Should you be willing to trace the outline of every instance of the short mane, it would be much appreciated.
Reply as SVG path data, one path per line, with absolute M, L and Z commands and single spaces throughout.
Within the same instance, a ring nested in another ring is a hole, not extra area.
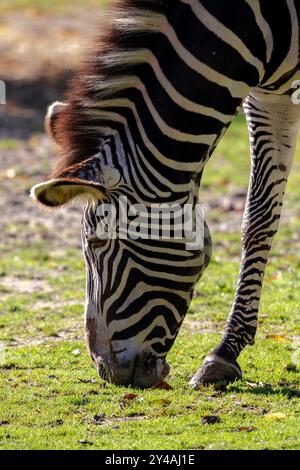
M 129 77 L 135 67 L 142 62 L 146 49 L 151 49 L 158 36 L 154 34 L 161 26 L 162 14 L 166 14 L 173 2 L 169 0 L 111 0 L 102 25 L 100 35 L 87 52 L 88 58 L 72 80 L 64 99 L 69 105 L 56 117 L 54 125 L 54 133 L 58 138 L 60 158 L 52 176 L 57 177 L 61 174 L 70 166 L 80 163 L 98 152 L 103 138 L 107 133 L 105 129 L 111 125 L 111 121 L 107 117 L 107 110 L 97 110 L 97 102 L 116 98 L 122 89 L 122 77 Z M 139 55 L 139 51 L 144 51 L 144 55 Z

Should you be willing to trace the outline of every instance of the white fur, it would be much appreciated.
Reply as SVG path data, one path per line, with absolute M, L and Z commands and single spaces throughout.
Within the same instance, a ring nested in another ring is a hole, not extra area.
M 61 111 L 67 106 L 67 103 L 57 101 L 53 103 L 48 107 L 48 108 L 46 116 L 47 119 L 51 120 L 51 118 Z

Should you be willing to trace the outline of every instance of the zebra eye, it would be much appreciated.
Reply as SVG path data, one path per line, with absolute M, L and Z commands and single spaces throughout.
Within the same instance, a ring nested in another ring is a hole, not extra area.
M 95 248 L 99 248 L 104 247 L 107 241 L 106 239 L 101 239 L 96 236 L 97 235 L 87 236 L 87 243 L 89 247 L 95 249 Z

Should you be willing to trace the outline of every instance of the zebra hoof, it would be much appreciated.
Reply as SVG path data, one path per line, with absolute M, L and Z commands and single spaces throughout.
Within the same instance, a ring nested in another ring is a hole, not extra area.
M 193 377 L 189 383 L 192 387 L 196 389 L 202 386 L 213 384 L 220 382 L 230 383 L 242 378 L 242 372 L 237 362 L 233 363 L 229 362 L 222 358 L 214 354 L 206 357 L 202 365 L 197 372 Z

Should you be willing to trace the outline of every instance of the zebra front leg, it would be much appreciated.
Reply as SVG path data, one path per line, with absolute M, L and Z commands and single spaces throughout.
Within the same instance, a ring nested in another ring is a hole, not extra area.
M 250 136 L 252 162 L 250 183 L 242 228 L 242 258 L 239 276 L 234 302 L 227 323 L 224 336 L 221 342 L 206 359 L 190 383 L 194 387 L 204 384 L 214 383 L 220 381 L 231 382 L 242 377 L 242 373 L 237 361 L 238 356 L 247 344 L 254 344 L 254 338 L 256 333 L 259 303 L 265 270 L 274 236 L 277 232 L 284 193 L 297 139 L 297 132 L 300 115 L 299 107 L 292 104 L 289 96 L 282 96 L 266 95 L 259 90 L 250 94 L 244 104 Z

